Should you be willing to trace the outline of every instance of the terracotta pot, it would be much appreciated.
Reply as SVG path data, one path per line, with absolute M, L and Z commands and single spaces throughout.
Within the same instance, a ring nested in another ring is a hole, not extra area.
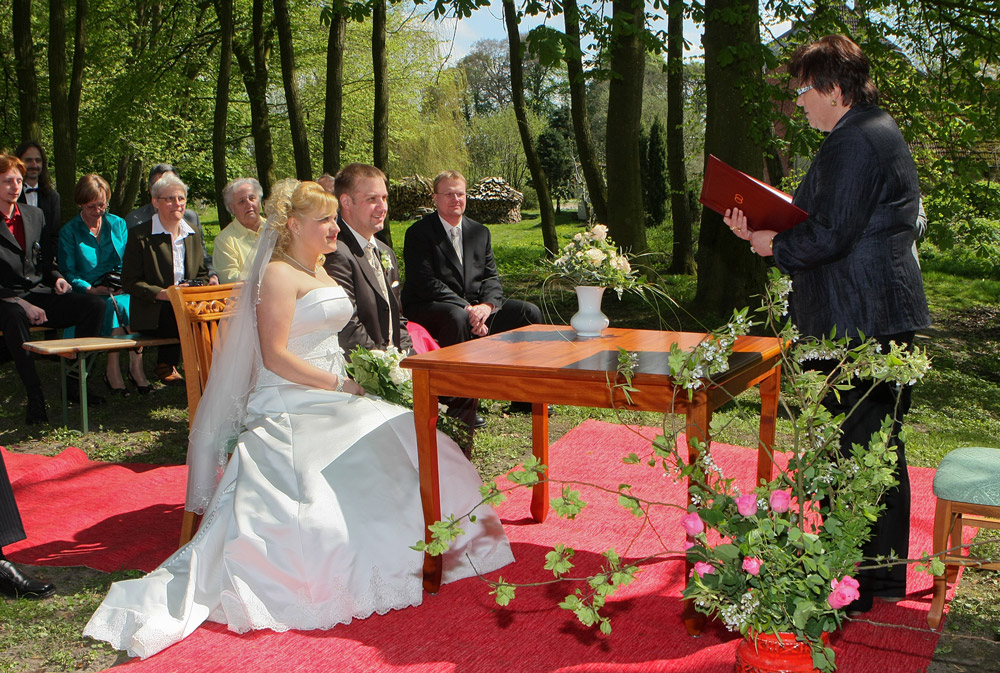
M 816 673 L 812 660 L 810 643 L 798 641 L 793 633 L 781 633 L 779 638 L 772 634 L 750 635 L 741 642 L 736 651 L 736 673 Z M 823 644 L 829 645 L 828 634 L 822 633 Z

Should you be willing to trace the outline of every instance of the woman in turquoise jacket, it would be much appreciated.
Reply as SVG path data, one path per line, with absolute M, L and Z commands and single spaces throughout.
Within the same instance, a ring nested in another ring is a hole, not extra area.
M 100 175 L 88 174 L 82 177 L 75 188 L 74 197 L 81 212 L 60 229 L 58 255 L 60 270 L 75 291 L 105 297 L 106 306 L 102 336 L 125 334 L 129 321 L 129 295 L 122 292 L 120 277 L 123 253 L 127 237 L 126 223 L 122 218 L 106 212 L 110 195 L 110 186 Z M 118 352 L 108 353 L 108 364 L 104 382 L 112 392 L 123 395 L 128 394 L 119 366 Z M 130 351 L 129 377 L 140 393 L 149 393 L 150 387 L 143 370 L 141 353 Z

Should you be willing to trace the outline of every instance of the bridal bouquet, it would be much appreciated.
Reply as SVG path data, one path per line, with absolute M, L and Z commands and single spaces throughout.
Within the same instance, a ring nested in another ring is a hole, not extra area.
M 636 271 L 632 269 L 628 256 L 619 249 L 608 235 L 608 227 L 602 224 L 595 224 L 586 231 L 575 234 L 571 242 L 562 249 L 562 254 L 552 262 L 556 273 L 578 286 L 590 286 L 613 287 L 620 297 L 623 290 L 632 288 L 638 281 Z
M 370 394 L 376 395 L 389 402 L 412 408 L 413 404 L 413 392 L 410 370 L 402 368 L 399 363 L 407 356 L 392 345 L 385 350 L 370 350 L 358 345 L 351 353 L 350 361 L 347 365 L 347 373 Z

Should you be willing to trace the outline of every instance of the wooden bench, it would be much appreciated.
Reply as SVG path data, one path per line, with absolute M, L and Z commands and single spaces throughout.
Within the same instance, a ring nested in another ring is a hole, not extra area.
M 88 367 L 90 358 L 100 353 L 132 350 L 146 346 L 174 345 L 180 343 L 177 338 L 152 337 L 135 334 L 110 337 L 92 337 L 43 340 L 24 342 L 23 347 L 30 352 L 45 356 L 51 355 L 60 357 L 60 378 L 62 402 L 62 419 L 64 425 L 68 425 L 68 415 L 67 362 L 75 359 L 79 380 L 79 396 L 81 411 L 82 432 L 86 435 L 89 431 L 87 392 Z

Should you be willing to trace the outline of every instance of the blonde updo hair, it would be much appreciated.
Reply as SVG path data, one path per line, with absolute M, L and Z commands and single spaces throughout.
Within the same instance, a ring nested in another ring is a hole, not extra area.
M 312 181 L 301 182 L 293 178 L 287 178 L 276 183 L 273 187 L 270 195 L 263 205 L 268 224 L 274 228 L 277 234 L 277 238 L 272 259 L 280 257 L 285 253 L 290 241 L 291 233 L 287 225 L 290 216 L 295 217 L 310 216 L 318 212 L 327 213 L 336 212 L 338 208 L 338 199 L 317 183 Z

